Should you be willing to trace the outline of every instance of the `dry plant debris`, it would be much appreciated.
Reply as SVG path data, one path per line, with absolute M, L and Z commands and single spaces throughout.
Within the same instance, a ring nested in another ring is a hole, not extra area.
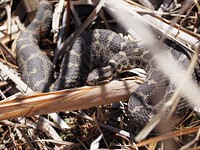
M 0 0 L 0 87 L 0 93 L 1 97 L 0 106 L 0 149 L 96 149 L 100 148 L 109 149 L 187 149 L 200 149 L 199 135 L 200 131 L 200 127 L 199 116 L 194 112 L 187 114 L 170 132 L 168 129 L 159 135 L 147 132 L 138 134 L 129 124 L 130 122 L 127 111 L 127 101 L 132 91 L 136 89 L 142 81 L 141 77 L 135 77 L 130 79 L 119 81 L 113 81 L 105 85 L 90 87 L 82 87 L 74 89 L 45 93 L 34 93 L 20 78 L 20 73 L 16 62 L 15 49 L 15 42 L 20 33 L 31 21 L 35 14 L 39 0 L 22 0 L 18 1 L 6 0 Z M 45 50 L 55 63 L 59 57 L 57 51 L 53 51 L 56 46 L 60 48 L 62 54 L 64 48 L 70 48 L 71 44 L 85 29 L 104 28 L 112 29 L 119 33 L 127 33 L 138 40 L 142 40 L 140 36 L 129 28 L 139 28 L 131 23 L 129 25 L 129 17 L 119 17 L 129 13 L 135 17 L 136 21 L 140 19 L 149 25 L 155 30 L 156 34 L 163 35 L 171 38 L 181 45 L 186 46 L 190 53 L 197 53 L 194 56 L 194 64 L 199 58 L 198 52 L 200 35 L 200 20 L 199 22 L 200 7 L 198 1 L 174 0 L 164 0 L 160 1 L 146 0 L 138 0 L 137 2 L 129 0 L 103 0 L 99 1 L 81 0 L 67 0 L 51 1 L 55 8 L 52 26 L 52 38 L 43 41 Z M 62 36 L 68 36 L 73 33 L 73 38 L 62 43 Z M 59 34 L 63 29 L 62 23 L 65 23 L 64 34 Z M 137 134 L 136 139 L 140 141 L 132 141 Z M 191 102 L 195 104 L 200 100 Z M 131 134 L 132 129 L 136 135 Z M 67 11 L 64 14 L 65 7 Z

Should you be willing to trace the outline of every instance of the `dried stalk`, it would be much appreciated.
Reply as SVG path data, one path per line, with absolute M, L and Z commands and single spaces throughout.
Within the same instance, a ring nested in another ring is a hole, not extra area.
M 130 97 L 131 93 L 139 86 L 135 81 L 125 80 L 127 81 L 114 81 L 105 85 L 90 87 L 84 87 L 73 89 L 59 91 L 55 92 L 45 93 L 36 93 L 28 96 L 24 96 L 11 100 L 5 100 L 0 102 L 0 120 L 21 117 L 37 115 L 42 114 L 46 114 L 54 112 L 74 110 L 85 109 L 96 106 L 101 105 L 108 104 L 114 102 L 126 100 Z M 142 81 L 135 80 L 140 83 Z
M 173 138 L 184 135 L 193 133 L 198 132 L 198 131 L 200 127 L 198 126 L 190 128 L 189 128 L 178 131 L 177 131 L 163 135 L 148 139 L 140 142 L 140 143 L 132 145 L 131 148 L 133 149 L 137 148 L 153 143 L 157 142 L 162 141 Z

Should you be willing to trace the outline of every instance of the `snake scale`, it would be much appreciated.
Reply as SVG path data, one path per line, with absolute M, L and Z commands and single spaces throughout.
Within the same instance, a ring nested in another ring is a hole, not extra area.
M 40 4 L 35 18 L 24 31 L 22 31 L 17 41 L 16 54 L 18 63 L 23 81 L 31 88 L 36 91 L 44 92 L 76 87 L 85 85 L 86 81 L 90 84 L 96 84 L 104 80 L 111 80 L 116 74 L 122 70 L 138 67 L 143 68 L 147 73 L 147 78 L 143 84 L 141 84 L 137 90 L 133 92 L 129 100 L 128 106 L 130 114 L 134 124 L 140 126 L 144 126 L 172 95 L 174 92 L 175 88 L 168 79 L 157 66 L 155 62 L 155 58 L 149 50 L 133 41 L 126 40 L 113 31 L 104 29 L 97 29 L 90 31 L 85 31 L 74 43 L 70 50 L 65 54 L 61 63 L 60 72 L 58 78 L 54 79 L 54 67 L 48 56 L 38 46 L 41 39 L 49 34 L 51 24 L 52 8 L 49 2 L 43 0 Z M 164 45 L 162 48 L 168 50 L 168 57 L 187 68 L 190 62 L 190 58 L 186 54 Z M 189 109 L 187 101 L 183 98 L 179 103 L 178 108 L 176 112 L 178 115 L 184 113 Z

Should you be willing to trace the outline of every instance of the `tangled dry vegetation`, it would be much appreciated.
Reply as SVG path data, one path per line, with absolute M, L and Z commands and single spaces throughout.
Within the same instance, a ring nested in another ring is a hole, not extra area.
M 0 149 L 96 149 L 100 148 L 109 149 L 177 149 L 200 149 L 199 142 L 199 135 L 200 135 L 198 115 L 192 111 L 188 114 L 174 127 L 172 131 L 167 130 L 159 134 L 148 131 L 139 134 L 134 130 L 133 136 L 127 111 L 127 101 L 131 93 L 126 91 L 134 91 L 144 79 L 139 76 L 120 81 L 113 81 L 105 85 L 90 87 L 81 87 L 79 88 L 47 93 L 35 93 L 21 81 L 15 55 L 15 42 L 21 31 L 30 23 L 34 16 L 39 0 L 23 0 L 19 1 L 5 0 L 0 0 L 0 50 L 1 54 L 0 59 L 0 93 L 1 97 L 0 108 Z M 64 46 L 68 48 L 73 41 L 86 29 L 103 28 L 108 28 L 120 33 L 127 33 L 138 40 L 143 40 L 137 32 L 133 32 L 139 28 L 135 21 L 141 20 L 150 26 L 159 36 L 163 35 L 167 37 L 171 37 L 178 44 L 186 46 L 188 50 L 192 53 L 198 52 L 198 44 L 200 37 L 199 19 L 200 7 L 197 1 L 175 0 L 164 0 L 162 1 L 144 0 L 133 1 L 129 0 L 103 0 L 99 1 L 81 0 L 66 0 L 54 1 L 50 1 L 55 5 L 51 39 L 45 39 L 43 42 L 43 47 L 50 57 L 55 56 L 57 52 L 53 52 L 56 46 L 61 46 L 60 39 L 62 39 L 60 32 L 64 31 L 66 37 L 75 31 L 72 42 L 64 42 Z M 149 129 L 155 127 L 151 123 L 147 128 Z M 198 53 L 194 57 L 194 63 L 198 58 Z M 64 7 L 67 13 L 63 16 Z M 62 23 L 67 24 L 64 28 Z M 142 29 L 143 34 L 146 30 Z M 133 20 L 130 19 L 130 14 Z

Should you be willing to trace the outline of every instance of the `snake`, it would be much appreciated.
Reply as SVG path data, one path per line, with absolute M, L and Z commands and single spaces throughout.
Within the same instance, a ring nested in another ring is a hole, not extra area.
M 144 46 L 135 41 L 125 39 L 115 32 L 107 29 L 98 29 L 88 30 L 82 33 L 75 41 L 71 47 L 71 49 L 65 53 L 60 65 L 59 75 L 55 78 L 55 68 L 52 62 L 45 52 L 41 50 L 40 46 L 41 39 L 50 35 L 52 19 L 52 6 L 48 1 L 42 0 L 39 5 L 39 7 L 35 17 L 31 23 L 27 26 L 25 30 L 21 31 L 16 43 L 16 53 L 17 61 L 20 71 L 22 80 L 35 91 L 43 92 L 54 91 L 82 86 L 90 84 L 91 85 L 95 85 L 100 83 L 105 80 L 110 81 L 119 73 L 123 70 L 127 70 L 138 67 L 139 68 L 143 68 L 147 73 L 147 77 L 145 80 L 131 95 L 128 102 L 128 108 L 132 122 L 137 126 L 145 126 L 149 121 L 162 107 L 167 100 L 173 95 L 176 88 L 158 66 L 156 62 L 156 58 L 147 47 Z M 166 57 L 169 57 L 172 61 L 182 65 L 185 70 L 186 70 L 191 60 L 189 55 L 181 48 L 181 50 L 175 50 L 174 45 L 170 46 L 164 43 L 159 49 L 164 49 L 167 53 Z M 186 98 L 182 97 L 177 107 L 176 114 L 179 116 L 183 115 L 190 108 Z

